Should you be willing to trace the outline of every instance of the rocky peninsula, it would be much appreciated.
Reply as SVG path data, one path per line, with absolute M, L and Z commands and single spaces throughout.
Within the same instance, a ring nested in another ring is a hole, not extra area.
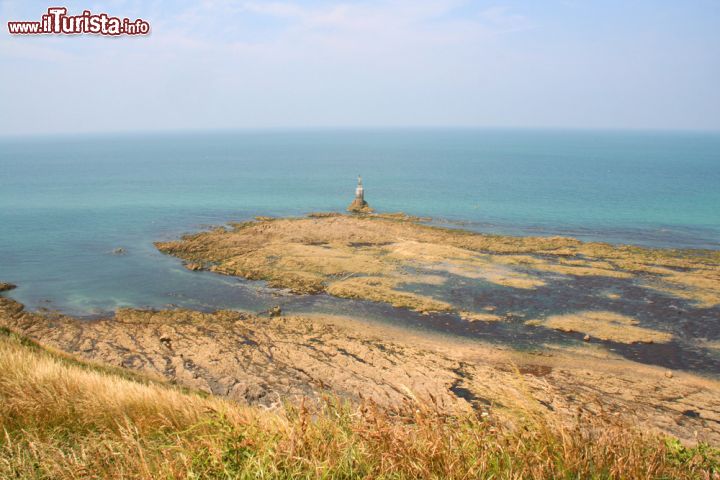
M 570 291 L 581 281 L 593 281 L 592 287 L 572 294 L 577 297 L 585 295 L 584 306 L 569 304 L 519 315 L 528 327 L 547 328 L 619 343 L 666 343 L 672 340 L 675 326 L 663 320 L 668 312 L 656 306 L 667 302 L 668 308 L 713 316 L 720 311 L 720 251 L 653 249 L 582 241 L 565 237 L 514 237 L 482 234 L 427 225 L 418 219 L 401 215 L 346 215 L 329 213 L 311 215 L 306 218 L 262 218 L 185 236 L 180 240 L 155 244 L 160 251 L 181 258 L 190 270 L 205 269 L 222 274 L 267 282 L 269 286 L 288 290 L 297 294 L 324 293 L 338 297 L 368 300 L 425 313 L 442 312 L 458 316 L 466 321 L 497 322 L 519 317 L 514 311 L 500 311 L 498 298 L 516 295 L 515 309 L 531 304 L 540 304 L 550 291 Z M 585 304 L 598 304 L 596 309 Z

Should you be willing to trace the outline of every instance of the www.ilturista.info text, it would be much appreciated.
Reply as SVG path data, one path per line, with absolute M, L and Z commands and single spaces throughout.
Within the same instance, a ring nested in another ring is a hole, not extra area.
M 105 13 L 93 14 L 88 10 L 79 15 L 71 16 L 67 15 L 67 7 L 53 7 L 47 9 L 47 14 L 43 15 L 40 21 L 8 21 L 8 29 L 10 34 L 23 34 L 27 35 L 36 34 L 92 34 L 116 36 L 121 35 L 147 35 L 150 31 L 150 26 L 148 22 L 142 19 L 131 20 L 127 18 L 121 18 L 110 16 Z

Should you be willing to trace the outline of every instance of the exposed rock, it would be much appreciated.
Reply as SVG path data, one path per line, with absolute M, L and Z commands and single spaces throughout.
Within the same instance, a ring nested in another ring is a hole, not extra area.
M 249 403 L 254 404 L 260 403 L 262 399 L 268 396 L 268 391 L 261 385 L 256 383 L 248 386 L 245 390 L 243 396 L 245 400 Z
M 432 302 L 440 301 L 439 289 L 443 285 L 426 272 L 430 271 L 445 277 L 452 276 L 492 283 L 499 286 L 532 291 L 547 285 L 548 277 L 568 279 L 591 276 L 613 279 L 636 279 L 643 284 L 654 278 L 651 288 L 658 291 L 663 284 L 668 288 L 680 281 L 690 282 L 682 295 L 696 295 L 699 300 L 706 301 L 717 294 L 720 299 L 720 252 L 656 250 L 635 247 L 618 247 L 597 243 L 583 243 L 572 238 L 518 237 L 479 234 L 461 230 L 432 227 L 403 219 L 377 215 L 344 215 L 334 214 L 315 214 L 310 218 L 274 219 L 270 221 L 235 223 L 232 229 L 219 229 L 185 236 L 180 241 L 155 243 L 159 250 L 181 258 L 190 264 L 210 265 L 213 272 L 269 282 L 270 287 L 285 288 L 297 294 L 327 293 L 383 302 L 420 311 Z M 410 283 L 423 284 L 422 295 L 416 293 L 413 301 L 403 286 Z M 664 334 L 654 339 L 643 334 L 641 341 L 663 342 L 667 340 Z M 455 314 L 468 308 L 461 305 L 450 305 Z M 578 330 L 594 336 L 591 330 Z
M 479 321 L 490 322 L 494 322 L 503 320 L 503 318 L 497 315 L 490 313 L 483 313 L 464 311 L 460 311 L 460 317 L 464 320 L 472 322 Z
M 433 219 L 429 217 L 421 217 L 417 216 L 409 215 L 403 212 L 395 212 L 391 213 L 377 213 L 373 215 L 376 218 L 381 218 L 398 221 L 402 221 L 418 223 L 424 223 L 429 222 Z
M 112 252 L 113 255 L 122 255 L 126 254 L 126 250 L 125 249 L 121 247 L 118 247 L 112 250 Z
M 343 214 L 341 214 L 337 212 L 312 212 L 306 215 L 311 218 L 324 218 L 341 216 Z
M 329 294 L 343 298 L 357 298 L 388 303 L 396 307 L 412 309 L 422 313 L 452 311 L 453 307 L 449 303 L 411 292 L 407 292 L 396 289 L 400 282 L 395 279 L 372 276 L 365 276 L 345 279 L 333 282 L 327 290 Z
M 7 291 L 11 290 L 16 288 L 16 285 L 12 284 L 13 283 L 0 282 L 0 292 Z
M 277 317 L 282 315 L 282 311 L 280 306 L 276 305 L 268 310 L 268 313 L 270 317 Z
M 455 361 L 440 355 L 430 355 L 421 348 L 395 344 L 376 335 L 364 334 L 346 326 L 340 320 L 285 316 L 282 322 L 240 312 L 224 311 L 205 313 L 189 310 L 167 310 L 163 311 L 119 309 L 114 317 L 89 322 L 61 316 L 61 321 L 39 314 L 23 312 L 21 305 L 8 298 L 0 300 L 0 325 L 30 336 L 46 344 L 92 360 L 135 369 L 200 390 L 228 396 L 238 401 L 270 405 L 295 397 L 318 398 L 327 389 L 346 397 L 358 399 L 361 394 L 386 406 L 394 405 L 414 395 L 429 401 L 432 395 L 444 411 L 467 410 L 468 405 L 448 390 L 454 379 Z
M 352 213 L 361 214 L 368 214 L 374 211 L 364 199 L 355 198 L 352 203 L 348 206 L 347 211 Z
M 576 332 L 585 334 L 585 341 L 589 340 L 591 336 L 603 340 L 629 344 L 636 343 L 667 343 L 673 338 L 670 333 L 638 326 L 638 319 L 608 311 L 580 311 L 567 314 L 551 316 L 541 322 L 543 326 L 565 332 Z
M 160 337 L 160 343 L 164 346 L 171 349 L 172 347 L 172 341 L 170 337 L 165 335 L 164 335 Z
M 230 310 L 205 313 L 188 310 L 154 311 L 121 308 L 114 318 L 91 321 L 26 312 L 20 303 L 0 297 L 0 325 L 54 347 L 90 360 L 136 369 L 188 387 L 228 397 L 237 401 L 270 405 L 302 396 L 317 398 L 328 390 L 354 400 L 362 396 L 376 401 L 380 406 L 392 408 L 412 397 L 447 412 L 466 411 L 473 407 L 491 411 L 493 417 L 512 421 L 514 408 L 541 409 L 542 415 L 558 415 L 561 419 L 612 411 L 627 420 L 690 441 L 720 442 L 719 382 L 688 373 L 668 383 L 665 370 L 617 358 L 598 358 L 592 355 L 553 350 L 552 356 L 515 352 L 472 341 L 457 341 L 442 335 L 434 336 L 355 320 L 322 316 L 284 316 L 282 322 Z

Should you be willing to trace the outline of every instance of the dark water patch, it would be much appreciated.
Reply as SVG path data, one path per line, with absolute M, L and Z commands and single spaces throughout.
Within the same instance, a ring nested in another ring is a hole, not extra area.
M 507 288 L 479 280 L 474 280 L 449 274 L 447 284 L 441 288 L 408 284 L 407 289 L 416 293 L 429 294 L 435 293 L 435 297 L 449 302 L 465 310 L 481 312 L 490 306 L 492 312 L 500 316 L 520 321 L 588 310 L 599 311 L 610 311 L 637 319 L 639 326 L 669 332 L 683 340 L 695 338 L 715 339 L 720 337 L 720 307 L 702 308 L 685 299 L 675 297 L 644 287 L 635 279 L 624 279 L 596 276 L 564 276 L 559 279 L 549 276 L 541 277 L 548 283 L 535 289 Z M 618 297 L 608 296 L 609 292 Z
M 354 248 L 373 247 L 377 247 L 386 246 L 392 244 L 392 242 L 379 242 L 375 243 L 371 242 L 349 242 L 348 244 L 349 246 Z

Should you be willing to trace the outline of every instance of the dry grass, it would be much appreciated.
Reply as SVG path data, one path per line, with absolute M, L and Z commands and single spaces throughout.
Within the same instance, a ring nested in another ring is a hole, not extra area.
M 0 478 L 68 479 L 73 478 L 404 478 L 458 478 L 718 478 L 720 453 L 704 445 L 689 450 L 676 442 L 642 434 L 601 416 L 578 418 L 574 427 L 562 426 L 531 412 L 519 412 L 515 428 L 500 426 L 487 417 L 440 415 L 431 405 L 407 404 L 390 413 L 370 403 L 355 406 L 332 399 L 311 408 L 302 404 L 272 411 L 240 406 L 215 398 L 207 398 L 115 370 L 80 363 L 66 356 L 50 352 L 5 331 L 0 339 Z

